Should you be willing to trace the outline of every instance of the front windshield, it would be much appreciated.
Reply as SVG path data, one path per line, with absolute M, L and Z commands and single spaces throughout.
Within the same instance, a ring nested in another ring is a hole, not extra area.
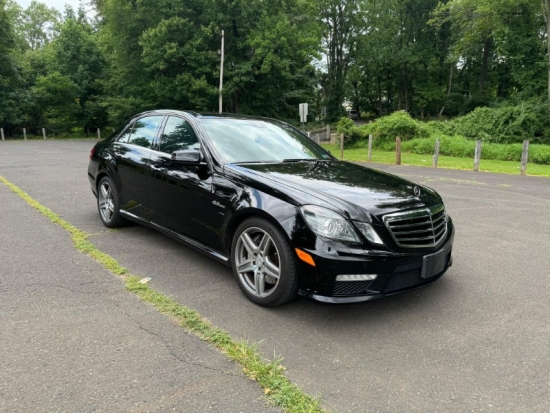
M 276 121 L 220 118 L 202 119 L 203 124 L 216 151 L 229 163 L 276 162 L 303 160 L 328 160 L 332 159 L 329 154 L 306 137 L 288 125 Z

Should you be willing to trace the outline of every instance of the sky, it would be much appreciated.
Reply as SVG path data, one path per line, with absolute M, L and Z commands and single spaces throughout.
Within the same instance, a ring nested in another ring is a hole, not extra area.
M 65 4 L 71 5 L 75 10 L 78 9 L 79 4 L 79 0 L 37 0 L 43 3 L 50 7 L 54 7 L 60 11 L 63 11 L 65 8 Z M 24 8 L 29 6 L 32 0 L 15 0 Z M 88 9 L 92 6 L 86 6 L 86 9 Z

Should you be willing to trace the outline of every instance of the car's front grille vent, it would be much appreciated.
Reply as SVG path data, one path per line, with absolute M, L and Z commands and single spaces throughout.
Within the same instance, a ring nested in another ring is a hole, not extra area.
M 421 269 L 416 269 L 397 273 L 394 274 L 390 280 L 383 289 L 383 293 L 389 293 L 413 287 L 424 283 L 430 280 L 421 278 Z
M 434 207 L 386 215 L 383 219 L 393 238 L 398 246 L 406 248 L 425 248 L 437 246 L 445 237 L 447 230 L 447 218 L 444 206 L 441 204 Z
M 366 293 L 368 288 L 372 281 L 353 281 L 341 282 L 337 281 L 334 286 L 333 293 L 336 296 L 362 294 Z

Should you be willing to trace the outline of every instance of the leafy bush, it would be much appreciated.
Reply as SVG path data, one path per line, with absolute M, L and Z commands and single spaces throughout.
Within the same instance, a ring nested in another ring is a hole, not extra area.
M 351 147 L 356 146 L 358 142 L 365 138 L 366 134 L 361 128 L 355 126 L 354 121 L 346 117 L 342 117 L 338 123 L 336 128 L 337 132 L 344 135 L 345 139 L 345 143 L 347 147 Z M 339 144 L 339 139 L 337 141 Z
M 421 138 L 429 136 L 429 133 L 426 127 L 420 122 L 414 119 L 406 112 L 402 111 L 399 111 L 387 116 L 380 118 L 373 123 L 359 128 L 364 131 L 365 136 L 369 134 L 373 134 L 377 138 L 384 140 L 395 140 L 396 137 L 400 137 L 404 141 L 414 137 Z
M 521 105 L 511 106 L 504 106 L 495 108 L 481 107 L 464 116 L 448 121 L 432 121 L 426 123 L 426 127 L 432 130 L 449 135 L 460 135 L 472 139 L 479 139 L 485 142 L 500 143 L 519 143 L 526 139 L 539 143 L 550 143 L 550 123 L 549 108 L 547 104 L 531 103 L 522 103 Z

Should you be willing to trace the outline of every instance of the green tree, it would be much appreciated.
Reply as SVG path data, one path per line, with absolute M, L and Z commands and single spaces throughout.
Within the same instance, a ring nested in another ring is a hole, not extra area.
M 516 94 L 533 96 L 541 92 L 540 77 L 544 75 L 545 59 L 541 45 L 548 40 L 540 35 L 543 31 L 540 2 L 532 0 L 451 0 L 446 3 L 440 3 L 434 13 L 436 24 L 445 21 L 452 23 L 453 41 L 450 51 L 451 58 L 467 76 L 465 84 L 474 101 L 472 107 L 489 104 L 497 98 L 508 98 Z
M 77 12 L 67 5 L 64 21 L 57 26 L 58 34 L 48 46 L 48 68 L 50 73 L 58 73 L 69 78 L 78 88 L 77 101 L 80 107 L 76 123 L 86 130 L 106 126 L 106 112 L 100 105 L 100 97 L 103 93 L 102 83 L 106 62 L 98 44 L 96 31 L 89 21 L 83 8 L 79 8 Z
M 33 0 L 29 6 L 21 13 L 17 27 L 20 36 L 26 39 L 29 47 L 33 50 L 41 48 L 51 41 L 55 35 L 55 26 L 60 22 L 61 14 L 54 8 L 48 7 L 46 4 Z
M 196 0 L 184 3 L 174 0 L 130 2 L 120 0 L 96 0 L 101 21 L 100 36 L 109 64 L 109 96 L 105 99 L 111 118 L 119 120 L 138 110 L 156 107 L 168 107 L 201 110 L 217 110 L 220 62 L 217 52 L 220 48 L 221 29 L 225 30 L 225 44 L 226 58 L 224 84 L 224 110 L 289 118 L 295 114 L 298 103 L 312 99 L 314 92 L 314 72 L 311 62 L 318 50 L 319 34 L 313 21 L 314 9 L 312 1 L 294 0 Z
M 320 22 L 323 28 L 322 45 L 324 49 L 325 57 L 326 76 L 324 76 L 322 85 L 325 91 L 325 98 L 327 110 L 327 121 L 335 121 L 345 114 L 342 104 L 345 96 L 345 84 L 350 64 L 356 52 L 356 45 L 359 34 L 362 28 L 363 18 L 363 2 L 352 0 L 318 0 L 317 4 Z
M 69 130 L 78 125 L 79 116 L 81 111 L 78 100 L 79 92 L 79 87 L 67 76 L 63 75 L 58 72 L 54 72 L 46 76 L 39 76 L 35 85 L 31 88 L 31 92 L 35 106 L 39 109 L 41 124 L 57 131 Z
M 0 123 L 5 127 L 8 125 L 16 123 L 19 113 L 17 101 L 21 99 L 25 91 L 21 89 L 21 79 L 17 62 L 17 47 L 16 38 L 13 25 L 14 14 L 9 12 L 8 5 L 5 0 L 0 0 L 0 97 Z

